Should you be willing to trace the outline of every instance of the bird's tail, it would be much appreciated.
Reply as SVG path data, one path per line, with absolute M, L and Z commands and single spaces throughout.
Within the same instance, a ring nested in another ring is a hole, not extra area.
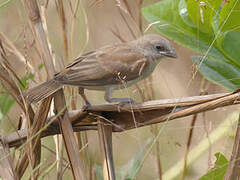
M 62 88 L 63 85 L 56 81 L 52 79 L 52 80 L 45 82 L 31 89 L 27 90 L 23 93 L 25 99 L 29 104 L 39 102 L 39 101 L 48 97 L 54 93 L 58 90 Z

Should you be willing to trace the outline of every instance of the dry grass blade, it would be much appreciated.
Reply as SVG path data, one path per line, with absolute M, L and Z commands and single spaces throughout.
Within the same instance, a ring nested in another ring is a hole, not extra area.
M 20 106 L 25 113 L 28 120 L 27 122 L 30 124 L 33 122 L 34 113 L 31 107 L 30 106 L 28 107 L 25 102 L 22 96 L 22 94 L 20 89 L 18 86 L 17 82 L 21 84 L 21 82 L 14 70 L 9 63 L 7 58 L 6 53 L 3 47 L 3 44 L 1 44 L 1 58 L 0 70 L 1 68 L 0 75 L 0 79 L 4 88 L 8 91 L 8 92 L 16 101 Z M 21 177 L 23 174 L 27 166 L 28 162 L 26 159 L 27 156 L 26 156 L 19 162 L 25 164 L 25 166 L 21 166 L 21 169 L 16 168 L 16 171 L 18 175 L 18 177 Z
M 141 34 L 143 33 L 142 28 L 142 17 L 141 10 L 143 2 L 143 0 L 137 0 L 135 1 L 136 5 L 133 7 L 135 7 L 134 9 L 136 12 L 136 16 L 135 13 L 133 13 L 131 9 L 131 4 L 130 6 L 129 1 L 125 0 L 122 0 L 122 1 L 126 8 L 126 13 L 127 11 L 129 15 L 134 22 L 134 24 L 136 24 L 138 29 Z
M 23 110 L 25 111 L 24 105 L 19 92 L 18 89 L 18 88 L 14 82 L 14 81 L 10 76 L 3 66 L 2 67 L 0 63 L 0 79 L 1 83 L 6 91 L 13 97 L 20 106 L 22 109 Z
M 7 147 L 4 143 L 4 140 L 0 141 L 0 159 L 1 157 L 0 164 L 0 176 L 2 179 L 11 180 L 15 180 L 19 179 L 14 170 L 13 162 L 11 156 L 9 156 L 10 151 L 9 150 L 8 145 Z
M 63 2 L 64 1 L 60 0 L 55 1 L 59 4 L 57 4 L 57 9 L 59 14 L 62 30 L 63 35 L 64 43 L 65 56 L 67 64 L 69 64 L 70 63 L 69 58 L 69 49 L 68 45 L 67 30 L 67 23 L 65 15 Z
M 76 140 L 75 140 L 71 124 L 68 116 L 68 112 L 64 110 L 64 114 L 65 112 L 64 118 L 60 118 L 59 121 L 60 128 L 63 135 L 64 142 L 66 146 L 66 150 L 69 158 L 74 178 L 79 179 L 85 179 L 84 169 L 78 152 L 75 150 L 79 149 L 77 147 Z M 66 31 L 66 19 L 63 7 L 63 1 L 59 0 L 57 6 L 61 20 L 63 32 L 64 42 L 65 48 L 65 52 L 67 60 L 67 62 L 69 57 L 68 52 L 68 43 Z M 55 101 L 55 105 L 57 112 L 60 112 L 64 107 L 65 109 L 66 103 L 64 98 L 63 90 L 60 90 L 57 94 L 56 92 Z M 46 24 L 46 20 L 44 16 L 41 18 L 44 20 L 43 23 Z M 47 31 L 47 28 L 44 30 Z M 50 42 L 49 45 L 50 47 Z
M 23 4 L 30 20 L 30 24 L 38 46 L 39 51 L 44 58 L 45 59 L 50 60 L 49 62 L 51 62 L 51 56 L 49 49 L 47 45 L 47 39 L 41 37 L 45 37 L 44 34 L 43 28 L 40 20 L 40 16 L 38 8 L 38 6 L 35 1 L 23 1 Z M 31 170 L 35 169 L 38 165 L 40 161 L 40 151 L 37 149 L 41 148 L 39 138 L 36 138 L 36 141 L 34 141 L 34 144 L 31 140 L 28 146 L 26 146 L 26 150 L 27 150 L 21 160 L 17 167 L 17 170 L 20 177 L 24 174 L 26 167 L 27 169 L 28 162 L 30 162 L 31 168 Z M 32 138 L 30 137 L 36 132 L 32 132 L 35 130 L 39 128 L 32 128 L 32 124 L 28 124 L 28 138 Z M 53 68 L 53 63 L 45 63 L 46 68 L 47 67 L 52 66 Z M 31 174 L 32 178 L 36 177 L 38 176 L 38 172 L 37 170 L 35 174 Z M 53 75 L 54 73 L 49 71 L 47 71 L 48 75 Z M 41 108 L 38 110 L 40 111 L 43 109 Z M 43 53 L 43 52 L 47 52 L 48 53 Z M 44 118 L 43 121 L 45 122 Z M 48 102 L 48 100 L 45 101 Z M 37 147 L 36 149 L 34 148 Z
M 1 39 L 0 42 L 0 79 L 1 81 L 3 86 L 7 91 L 16 101 L 25 112 L 25 106 L 23 101 L 21 97 L 20 90 L 15 80 L 16 80 L 19 82 L 21 82 L 19 78 L 16 74 L 15 72 L 10 65 L 7 58 L 5 49 L 4 48 L 4 44 L 3 46 Z
M 224 178 L 224 180 L 232 180 L 239 179 L 240 175 L 240 143 L 240 116 L 239 114 L 238 123 L 238 124 L 235 138 L 234 143 L 233 149 L 230 161 L 229 162 L 228 168 Z
M 187 144 L 184 156 L 184 165 L 182 174 L 182 178 L 180 179 L 184 180 L 186 175 L 187 175 L 187 170 L 188 156 L 190 151 L 190 147 L 192 143 L 192 138 L 194 133 L 196 120 L 197 120 L 198 114 L 194 114 L 192 117 L 190 128 L 188 134 L 187 140 Z M 205 92 L 203 87 L 205 86 L 205 78 L 202 78 L 200 92 L 201 92 L 200 95 L 204 95 L 205 94 L 206 96 L 206 92 Z
M 68 155 L 74 178 L 77 179 L 85 180 L 86 179 L 84 171 L 83 165 L 80 159 L 80 155 L 77 146 L 78 148 L 76 141 L 73 131 L 69 116 L 66 110 L 65 110 L 63 114 L 63 119 L 61 116 L 59 120 L 59 125 L 62 133 L 66 149 L 66 151 Z M 55 104 L 56 108 L 58 111 L 62 109 L 61 108 L 65 106 L 65 99 L 60 97 L 64 97 L 63 91 L 61 90 L 56 93 L 56 97 L 58 97 L 60 98 L 55 98 Z
M 34 122 L 33 123 L 31 129 L 29 133 L 29 137 L 27 138 L 30 138 L 40 130 L 45 125 L 48 113 L 50 106 L 51 98 L 52 97 L 48 98 L 40 104 L 39 108 L 38 108 L 34 118 Z M 29 151 L 34 154 L 31 155 L 32 159 L 32 164 L 33 168 L 37 167 L 40 162 L 41 154 L 41 145 L 40 141 L 41 137 L 41 133 L 36 136 L 36 137 L 32 139 L 29 143 L 31 143 L 31 148 L 33 148 Z M 17 172 L 21 177 L 24 173 L 28 165 L 28 151 L 25 151 L 21 159 L 16 168 Z M 35 171 L 34 174 L 34 178 L 36 179 L 39 171 Z
M 128 10 L 129 10 L 129 8 L 128 3 L 124 6 L 127 6 L 128 8 L 127 10 L 123 8 L 120 0 L 116 0 L 116 5 L 119 11 L 119 15 L 120 14 L 128 29 L 134 40 L 135 38 L 136 40 L 136 36 L 131 25 L 130 25 L 128 20 L 125 16 L 124 13 L 128 15 L 128 17 L 130 17 L 134 25 L 135 23 L 134 19 L 131 18 L 133 18 Z
M 103 168 L 104 180 L 114 180 L 116 179 L 115 174 L 113 158 L 112 143 L 112 125 L 106 122 L 105 122 L 101 119 L 99 119 L 98 127 L 98 131 L 100 143 L 101 149 L 103 156 Z
M 192 138 L 194 130 L 194 128 L 197 118 L 197 114 L 194 114 L 191 121 L 190 129 L 188 133 L 187 145 L 186 148 L 184 156 L 184 164 L 182 176 L 181 180 L 184 180 L 186 175 L 187 175 L 187 165 L 188 155 L 190 151 L 190 146 L 192 142 Z
M 2 43 L 6 50 L 7 51 L 10 53 L 15 55 L 17 60 L 18 60 L 24 64 L 27 65 L 28 69 L 33 73 L 34 73 L 34 69 L 31 64 L 27 61 L 26 60 L 24 56 L 22 54 L 9 39 L 1 32 L 0 33 L 0 38 Z
M 137 1 L 138 5 L 137 4 L 138 8 L 138 18 L 137 16 L 138 20 L 138 24 L 140 32 L 143 34 L 142 23 L 142 15 L 141 10 L 143 2 L 143 0 L 139 0 Z
M 156 138 L 155 151 L 156 161 L 158 174 L 159 180 L 162 180 L 162 169 L 160 155 L 160 143 L 158 139 L 157 139 L 159 131 L 159 129 L 157 125 L 151 125 L 151 132 L 153 133 L 155 140 Z
M 39 52 L 41 52 L 42 53 L 45 66 L 46 70 L 47 70 L 48 78 L 53 78 L 55 73 L 55 71 L 49 46 L 47 39 L 46 34 L 44 30 L 38 6 L 36 1 L 34 0 L 23 0 L 23 2 L 24 6 L 29 18 L 31 26 L 32 26 L 34 36 L 35 36 L 36 43 L 38 46 Z M 83 171 L 81 162 L 77 148 L 76 140 L 75 140 L 71 124 L 67 111 L 64 111 L 64 118 L 60 118 L 60 122 L 61 132 L 63 133 L 64 141 L 67 151 L 71 166 L 74 178 L 77 179 L 85 179 L 84 171 Z M 56 92 L 55 100 L 55 104 L 57 112 L 61 112 L 61 110 L 65 108 L 65 101 L 63 93 L 63 90 L 60 90 L 57 94 Z
M 127 0 L 123 0 L 121 1 L 125 4 L 126 10 L 129 14 L 129 16 L 133 18 L 134 20 L 134 16 L 132 12 L 128 1 Z
M 118 28 L 116 31 L 112 29 L 110 29 L 110 30 L 115 37 L 117 37 L 120 41 L 124 43 L 127 42 L 120 34 L 118 30 Z
M 10 65 L 7 58 L 5 50 L 0 40 L 0 55 L 1 53 L 0 60 L 0 79 L 1 83 L 6 91 L 13 97 L 26 115 L 26 117 L 28 117 L 31 123 L 33 121 L 34 113 L 33 108 L 32 110 L 31 106 L 27 106 L 24 100 L 20 89 L 18 86 L 17 82 L 21 84 L 21 80 L 20 79 L 17 75 L 14 70 Z
M 70 40 L 69 47 L 70 45 L 69 49 L 71 53 L 70 54 L 69 58 L 72 58 L 73 57 L 74 43 L 73 43 L 75 38 L 74 37 L 74 32 L 77 19 L 77 14 L 79 10 L 79 8 L 80 0 L 77 0 L 75 3 L 74 8 L 71 1 L 68 1 L 71 11 L 72 15 L 72 17 L 70 21 L 71 22 L 70 35 Z
M 45 67 L 49 78 L 54 76 L 55 72 L 54 67 L 54 65 L 52 61 L 52 57 L 47 40 L 46 35 L 44 31 L 42 22 L 41 21 L 39 9 L 36 1 L 32 0 L 24 0 L 22 1 L 29 18 L 31 29 L 32 27 L 33 34 L 36 41 L 37 47 L 41 53 L 41 54 L 43 57 Z

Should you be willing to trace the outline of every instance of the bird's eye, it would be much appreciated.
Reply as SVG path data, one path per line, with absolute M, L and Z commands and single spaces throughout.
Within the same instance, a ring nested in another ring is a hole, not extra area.
M 159 51 L 164 51 L 164 47 L 160 45 L 155 45 L 155 49 Z

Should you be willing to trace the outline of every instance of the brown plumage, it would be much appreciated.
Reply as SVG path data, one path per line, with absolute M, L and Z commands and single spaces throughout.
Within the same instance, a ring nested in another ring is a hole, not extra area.
M 51 95 L 65 85 L 73 85 L 81 88 L 100 90 L 106 90 L 105 99 L 109 102 L 126 102 L 132 99 L 126 98 L 111 98 L 111 93 L 114 89 L 128 86 L 148 76 L 154 69 L 157 63 L 156 59 L 160 59 L 165 56 L 176 57 L 176 53 L 168 41 L 158 35 L 147 35 L 137 40 L 126 43 L 121 43 L 103 47 L 95 51 L 90 52 L 78 58 L 70 64 L 62 71 L 55 75 L 53 79 L 27 91 L 25 95 L 29 103 L 33 102 L 37 102 Z

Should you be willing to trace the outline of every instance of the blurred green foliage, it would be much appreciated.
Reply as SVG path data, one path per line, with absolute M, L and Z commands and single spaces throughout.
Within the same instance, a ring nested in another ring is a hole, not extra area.
M 0 3 L 0 8 L 5 6 L 9 4 L 12 0 L 7 0 Z
M 208 1 L 204 0 L 200 1 L 191 0 L 187 1 L 183 0 L 165 0 L 142 9 L 143 14 L 150 23 L 160 22 L 154 26 L 160 33 L 176 42 L 182 46 L 192 50 L 203 55 L 198 57 L 193 57 L 193 61 L 197 66 L 198 69 L 207 79 L 232 91 L 237 90 L 240 86 L 240 78 L 239 74 L 240 64 L 240 53 L 239 49 L 240 45 L 240 1 L 234 0 L 221 2 L 223 0 Z
M 223 154 L 220 153 L 216 153 L 215 155 L 216 159 L 215 166 L 206 174 L 199 179 L 200 180 L 220 180 L 224 179 L 224 175 L 225 175 L 228 165 L 228 161 Z
M 0 85 L 0 92 L 1 90 L 0 97 L 0 120 L 7 114 L 13 105 L 15 101 L 13 100 L 9 94 L 5 93 L 3 88 Z
M 4 118 L 10 110 L 14 104 L 15 100 L 8 94 L 1 85 L 1 82 L 0 85 L 0 122 L 2 118 Z M 23 91 L 27 88 L 29 84 L 28 83 L 29 80 L 34 80 L 34 74 L 30 73 L 28 73 L 28 74 L 21 78 L 21 82 L 18 83 L 19 88 Z M 43 67 L 42 63 L 41 65 L 38 66 L 37 70 L 40 71 Z
M 236 0 L 226 1 L 219 0 L 209 1 L 205 0 L 201 1 L 191 0 L 186 1 L 184 0 L 164 0 L 162 1 L 142 9 L 142 12 L 145 18 L 151 23 L 153 23 L 155 28 L 163 35 L 174 41 L 182 46 L 202 55 L 203 56 L 196 56 L 192 57 L 193 63 L 197 65 L 198 71 L 202 73 L 205 78 L 225 88 L 233 91 L 240 88 L 240 49 L 239 51 L 240 43 L 240 1 Z M 222 154 L 218 153 L 215 155 L 217 159 L 214 168 L 210 170 L 207 174 L 200 178 L 200 180 L 210 179 L 219 180 L 223 178 L 227 168 L 228 161 Z
M 145 151 L 148 146 L 152 141 L 151 139 L 147 139 L 143 145 L 138 149 L 134 157 L 127 162 L 127 164 L 122 167 L 117 169 L 116 174 L 117 179 L 120 180 L 135 180 L 143 164 L 143 163 L 145 156 Z M 102 166 L 98 165 L 96 169 L 96 173 L 97 177 L 98 180 L 102 180 L 104 179 L 103 175 Z

